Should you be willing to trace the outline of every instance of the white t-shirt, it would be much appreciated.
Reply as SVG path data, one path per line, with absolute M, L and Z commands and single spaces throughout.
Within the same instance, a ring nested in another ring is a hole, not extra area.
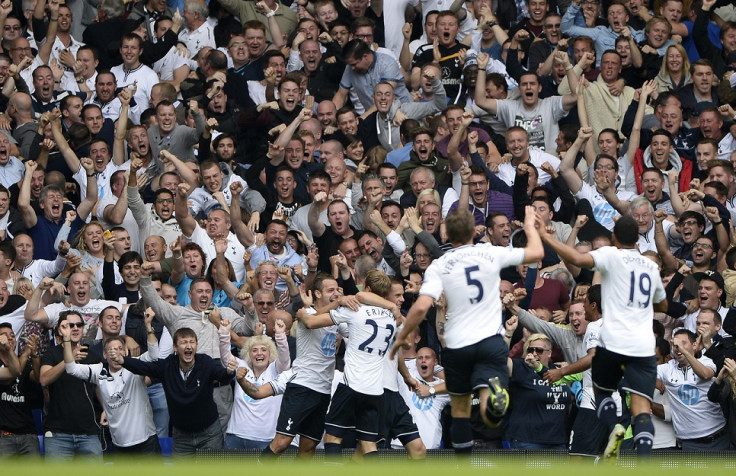
M 390 310 L 372 306 L 361 306 L 357 312 L 344 307 L 340 307 L 330 312 L 330 316 L 336 325 L 347 323 L 350 337 L 345 355 L 345 367 L 343 383 L 355 391 L 367 395 L 382 395 L 384 390 L 383 379 L 383 359 L 393 342 L 397 325 L 394 317 Z
M 588 200 L 591 205 L 595 219 L 599 223 L 610 231 L 612 231 L 615 224 L 614 218 L 621 216 L 606 199 L 599 193 L 597 189 L 582 181 L 581 189 L 575 194 L 575 198 L 579 200 L 584 199 Z M 616 194 L 619 200 L 630 201 L 637 197 L 633 192 L 617 189 Z
M 641 255 L 636 249 L 618 249 L 610 245 L 590 252 L 595 264 L 593 269 L 601 272 L 602 312 L 605 319 L 600 331 L 600 345 L 610 351 L 632 357 L 645 357 L 654 355 L 655 339 L 652 330 L 653 312 L 653 304 L 665 301 L 666 295 L 656 263 Z
M 595 398 L 593 389 L 592 374 L 590 367 L 583 372 L 582 387 L 583 385 L 583 396 L 580 404 L 580 408 L 595 409 Z M 584 337 L 584 344 L 586 352 L 591 349 L 595 349 L 599 344 L 600 329 L 603 323 L 603 319 L 600 318 L 596 321 L 588 323 Z
M 100 312 L 107 307 L 112 306 L 122 312 L 122 304 L 118 302 L 105 300 L 91 299 L 86 305 L 81 307 L 72 305 L 68 307 L 62 303 L 53 303 L 48 305 L 43 308 L 47 315 L 49 327 L 55 327 L 59 320 L 60 312 L 73 310 L 79 312 L 82 316 L 84 324 L 85 322 L 84 336 L 89 339 L 98 340 L 102 338 L 102 333 L 98 326 L 98 320 Z M 124 334 L 124 326 L 121 330 L 121 335 Z
M 261 441 L 271 441 L 274 437 L 281 403 L 282 395 L 277 395 L 257 400 L 250 398 L 236 383 L 234 393 L 234 402 L 232 406 L 231 415 L 226 432 L 245 439 Z M 279 374 L 276 370 L 276 361 L 272 362 L 260 376 L 256 378 L 251 370 L 243 360 L 236 358 L 238 365 L 249 369 L 246 380 L 256 386 L 264 385 L 278 378 Z
M 557 171 L 559 170 L 560 160 L 556 157 L 550 154 L 534 148 L 529 148 L 529 162 L 536 167 L 539 175 L 538 182 L 541 186 L 546 183 L 551 179 L 551 176 L 541 168 L 543 163 L 548 162 Z M 499 166 L 498 178 L 500 178 L 510 186 L 513 186 L 516 174 L 516 167 L 510 163 L 504 163 Z
M 313 390 L 319 393 L 330 394 L 335 366 L 335 355 L 337 348 L 337 340 L 338 326 L 330 326 L 317 329 L 309 329 L 299 320 L 297 324 L 296 340 L 297 354 L 292 366 L 293 374 L 293 383 Z M 314 309 L 309 308 L 306 312 L 315 313 Z M 347 331 L 347 325 L 340 325 L 343 329 Z
M 556 140 L 559 133 L 559 120 L 567 116 L 568 112 L 563 109 L 562 96 L 552 96 L 544 99 L 539 99 L 537 105 L 532 109 L 526 109 L 521 98 L 511 100 L 505 99 L 497 100 L 497 118 L 503 122 L 507 127 L 520 126 L 528 132 L 529 146 L 551 153 L 556 150 Z
M 442 428 L 440 418 L 443 408 L 450 404 L 450 396 L 445 394 L 437 395 L 433 397 L 421 398 L 415 393 L 409 391 L 405 384 L 400 393 L 409 409 L 414 421 L 417 426 L 421 439 L 427 449 L 439 449 L 442 438 Z M 414 366 L 413 370 L 410 366 L 409 370 L 412 376 L 421 383 L 432 387 L 437 386 L 445 381 L 436 377 L 430 383 L 422 379 Z M 400 448 L 398 439 L 391 442 L 394 448 L 394 441 L 398 443 Z
M 152 87 L 159 83 L 159 76 L 149 67 L 142 64 L 137 68 L 126 71 L 123 64 L 112 67 L 111 72 L 115 75 L 118 88 L 125 87 L 136 82 L 137 88 L 134 98 L 137 106 L 138 114 L 133 120 L 136 124 L 140 123 L 140 114 L 150 107 L 149 104 Z
M 111 228 L 114 226 L 121 226 L 128 231 L 131 241 L 131 251 L 135 251 L 141 253 L 142 249 L 139 237 L 139 229 L 134 217 L 130 209 L 126 207 L 125 215 L 121 224 L 119 225 L 113 225 L 105 221 L 104 216 L 104 212 L 107 207 L 111 205 L 114 206 L 118 201 L 120 197 L 116 197 L 111 190 L 105 197 L 98 201 L 96 212 L 96 215 L 99 221 L 107 228 Z
M 232 265 L 238 282 L 243 282 L 245 279 L 245 266 L 243 260 L 243 256 L 245 252 L 245 248 L 236 237 L 234 233 L 229 232 L 227 238 L 228 247 L 224 257 L 229 260 Z M 205 270 L 216 257 L 216 251 L 213 240 L 197 223 L 191 237 L 187 237 L 188 242 L 193 242 L 199 245 L 203 250 L 206 255 Z
M 185 44 L 191 55 L 193 56 L 197 54 L 201 48 L 208 46 L 212 48 L 216 48 L 213 27 L 206 21 L 195 30 L 191 31 L 185 27 L 179 32 L 178 39 Z
M 497 334 L 503 330 L 502 315 L 502 306 L 498 291 L 500 284 L 500 269 L 524 263 L 525 250 L 520 248 L 510 250 L 485 243 L 474 245 L 466 245 L 447 252 L 441 257 L 433 261 L 426 271 L 420 294 L 430 296 L 437 301 L 444 291 L 448 307 L 446 318 L 445 342 L 447 347 L 453 349 L 465 347 Z
M 73 363 L 65 364 L 67 373 L 81 379 L 98 386 L 104 408 L 106 412 L 113 443 L 117 446 L 128 447 L 141 443 L 157 433 L 153 418 L 153 413 L 148 394 L 144 376 L 137 375 L 124 368 L 114 373 L 105 368 L 102 363 L 88 365 Z M 140 356 L 141 361 L 151 361 L 147 352 Z M 149 348 L 155 346 L 149 343 Z
M 673 425 L 678 439 L 694 439 L 710 435 L 716 432 L 726 424 L 720 405 L 708 400 L 707 393 L 714 379 L 704 380 L 697 376 L 691 366 L 683 370 L 674 358 L 668 362 L 657 367 L 657 378 L 663 382 L 670 401 Z M 716 372 L 716 367 L 712 360 L 702 355 L 697 361 Z
M 165 56 L 157 61 L 153 65 L 153 69 L 162 81 L 169 81 L 174 80 L 174 72 L 178 69 L 183 66 L 189 67 L 189 60 L 178 54 L 175 46 L 172 47 Z

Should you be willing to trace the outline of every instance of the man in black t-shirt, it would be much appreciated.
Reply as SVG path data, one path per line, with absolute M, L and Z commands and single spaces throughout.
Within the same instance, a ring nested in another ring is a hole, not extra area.
M 49 401 L 45 423 L 44 445 L 46 457 L 71 459 L 76 455 L 94 458 L 102 458 L 102 448 L 99 436 L 102 430 L 100 424 L 101 409 L 95 395 L 95 386 L 66 374 L 62 345 L 50 348 L 42 358 L 41 364 L 40 383 L 49 389 Z M 103 362 L 98 355 L 89 351 L 88 346 L 82 345 L 81 341 L 85 324 L 81 315 L 75 311 L 60 312 L 59 322 L 68 321 L 71 331 L 70 339 L 72 343 L 74 358 L 78 363 L 91 364 Z
M 330 257 L 337 254 L 339 245 L 343 240 L 354 236 L 354 230 L 350 225 L 351 214 L 347 205 L 343 200 L 333 200 L 327 208 L 328 221 L 331 225 L 327 226 L 320 221 L 319 216 L 322 205 L 329 198 L 326 192 L 320 192 L 315 195 L 308 214 L 308 222 L 314 238 L 315 243 L 320 251 L 319 264 L 319 269 L 326 272 L 331 271 Z
M 449 10 L 438 13 L 437 22 L 439 63 L 442 74 L 441 80 L 450 102 L 454 101 L 460 89 L 463 65 L 460 59 L 460 51 L 468 48 L 456 41 L 459 28 L 459 21 L 455 13 Z M 421 52 L 413 58 L 412 64 L 411 81 L 413 89 L 417 89 L 420 83 L 421 69 L 424 65 L 436 61 L 434 49 L 419 49 Z
M 31 412 L 31 401 L 29 385 L 30 364 L 26 368 L 31 352 L 35 353 L 35 345 L 36 339 L 30 340 L 20 359 L 13 353 L 17 343 L 15 334 L 9 322 L 0 323 L 0 430 L 2 434 L 0 438 L 0 457 L 12 455 L 39 454 L 39 445 Z M 18 370 L 22 371 L 20 375 L 13 377 Z

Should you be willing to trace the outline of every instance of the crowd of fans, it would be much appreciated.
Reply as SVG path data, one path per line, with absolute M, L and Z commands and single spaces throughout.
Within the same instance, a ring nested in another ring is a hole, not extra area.
M 736 294 L 736 7 L 724 0 L 314 0 L 162 0 L 120 1 L 3 0 L 0 11 L 0 455 L 38 453 L 40 433 L 47 456 L 160 451 L 158 438 L 173 436 L 175 453 L 186 454 L 201 448 L 265 448 L 274 440 L 284 384 L 293 377 L 304 325 L 297 318 L 303 306 L 322 311 L 352 302 L 374 269 L 387 274 L 399 289 L 391 300 L 405 315 L 421 289 L 424 270 L 451 248 L 443 219 L 454 210 L 467 208 L 476 220 L 476 241 L 509 248 L 526 246 L 523 224 L 529 204 L 556 238 L 584 252 L 612 245 L 611 232 L 618 217 L 629 214 L 639 225 L 638 251 L 659 264 L 670 306 L 654 317 L 659 388 L 654 400 L 655 448 L 735 449 L 736 433 Z M 538 264 L 504 269 L 500 293 L 508 325 L 511 411 L 497 429 L 484 426 L 475 398 L 472 420 L 476 448 L 555 448 L 586 455 L 596 451 L 568 446 L 576 416 L 595 409 L 588 367 L 604 310 L 596 273 L 565 263 L 547 246 Z M 405 351 L 396 381 L 427 449 L 450 447 L 450 406 L 441 368 L 445 312 L 440 299 L 415 334 L 415 348 Z M 337 369 L 298 367 L 316 380 L 340 381 L 346 338 L 332 332 L 321 342 L 323 355 L 337 360 Z M 616 400 L 622 422 L 627 423 L 627 395 Z M 402 446 L 387 433 L 385 446 Z

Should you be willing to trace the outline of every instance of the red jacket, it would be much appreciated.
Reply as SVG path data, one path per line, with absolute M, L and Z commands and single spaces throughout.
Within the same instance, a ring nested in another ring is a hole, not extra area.
M 689 185 L 692 179 L 693 162 L 684 159 L 680 157 L 682 167 L 679 173 L 678 191 L 685 191 L 689 189 Z M 644 170 L 646 168 L 643 161 L 644 150 L 640 149 L 637 149 L 634 160 L 634 168 L 637 190 L 637 194 L 641 194 L 643 192 L 641 182 L 641 177 Z

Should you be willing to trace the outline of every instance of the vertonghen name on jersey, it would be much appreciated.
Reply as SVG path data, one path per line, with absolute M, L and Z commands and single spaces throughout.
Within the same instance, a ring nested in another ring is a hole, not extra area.
M 457 250 L 451 254 L 451 256 L 445 262 L 442 270 L 442 274 L 449 274 L 452 270 L 456 263 L 466 257 L 465 250 Z M 495 256 L 491 253 L 483 252 L 476 248 L 471 248 L 472 252 L 473 250 L 472 257 L 475 258 L 482 258 L 491 262 L 495 262 Z

